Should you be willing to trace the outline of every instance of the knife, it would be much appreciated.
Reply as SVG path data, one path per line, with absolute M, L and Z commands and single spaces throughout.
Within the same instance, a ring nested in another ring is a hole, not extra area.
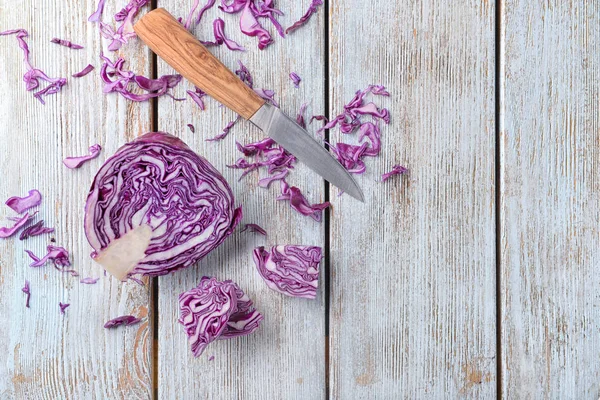
M 268 104 L 215 57 L 187 30 L 166 10 L 159 8 L 148 13 L 134 25 L 135 32 L 150 49 L 193 84 L 259 128 L 276 142 L 326 180 L 354 198 L 364 202 L 364 197 L 360 188 L 346 169 L 317 141 L 305 130 L 278 108 Z

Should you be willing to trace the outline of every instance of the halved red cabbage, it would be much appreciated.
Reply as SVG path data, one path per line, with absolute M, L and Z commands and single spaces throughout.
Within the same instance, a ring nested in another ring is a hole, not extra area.
M 71 305 L 67 303 L 65 303 L 59 302 L 59 306 L 61 314 L 65 314 L 65 310 Z
M 40 205 L 42 200 L 41 193 L 37 189 L 33 189 L 29 191 L 27 196 L 23 197 L 19 197 L 15 196 L 8 199 L 5 203 L 7 206 L 19 214 L 20 214 L 29 209 Z
M 241 230 L 240 231 L 240 232 L 244 232 L 248 230 L 249 228 L 250 232 L 253 232 L 258 233 L 262 235 L 267 236 L 267 233 L 263 228 L 256 224 L 251 223 L 249 224 L 245 224 L 244 228 Z
M 322 258 L 322 249 L 315 246 L 282 245 L 272 247 L 270 251 L 266 251 L 264 247 L 259 247 L 254 250 L 253 257 L 259 273 L 270 289 L 292 297 L 299 297 L 313 299 L 316 297 L 316 291 L 318 286 L 319 272 L 319 265 Z
M 89 147 L 89 155 L 72 157 L 68 157 L 63 160 L 63 163 L 67 168 L 74 169 L 81 167 L 84 163 L 95 158 L 99 155 L 102 148 L 99 144 L 95 144 Z
M 32 225 L 25 228 L 21 233 L 18 240 L 24 240 L 30 237 L 38 236 L 46 233 L 50 233 L 54 232 L 54 228 L 44 227 L 44 220 L 41 220 L 36 223 Z
M 28 92 L 38 88 L 41 80 L 50 83 L 47 87 L 34 93 L 34 97 L 38 99 L 43 104 L 45 104 L 43 97 L 60 92 L 62 88 L 68 81 L 64 78 L 50 78 L 42 71 L 33 67 L 30 61 L 30 51 L 28 46 L 24 39 L 28 36 L 28 32 L 22 28 L 0 32 L 0 36 L 15 34 L 20 47 L 24 53 L 24 63 L 26 68 L 26 72 L 23 77 Z
M 30 288 L 30 284 L 28 280 L 25 280 L 25 284 L 23 288 L 21 289 L 23 293 L 27 294 L 26 295 L 26 308 L 30 308 L 30 299 L 31 295 Z
M 51 39 L 51 42 L 66 47 L 73 49 L 83 49 L 84 47 L 80 45 L 71 42 L 71 41 L 59 39 L 58 38 L 55 38 Z
M 195 357 L 200 356 L 208 344 L 217 339 L 221 340 L 250 334 L 258 328 L 264 316 L 254 309 L 253 304 L 249 297 L 232 280 L 219 281 L 215 278 L 203 277 L 197 287 L 180 294 L 179 298 L 180 314 L 179 321 L 183 326 L 188 338 L 191 349 Z
M 311 205 L 303 195 L 299 188 L 293 186 L 289 186 L 285 179 L 281 179 L 281 195 L 276 200 L 289 200 L 291 208 L 303 215 L 309 216 L 319 223 L 322 219 L 322 211 L 332 205 L 329 202 L 325 202 Z
M 323 0 L 312 0 L 312 2 L 305 14 L 296 22 L 293 25 L 286 29 L 285 33 L 288 34 L 296 30 L 302 26 L 307 23 L 311 16 L 317 11 L 317 7 L 323 4 Z
M 164 275 L 176 270 L 194 264 L 222 243 L 232 232 L 242 217 L 241 207 L 235 209 L 233 194 L 224 177 L 206 160 L 195 153 L 181 140 L 166 133 L 152 131 L 125 145 L 101 167 L 92 184 L 85 209 L 85 228 L 87 239 L 94 250 L 92 257 L 120 281 L 129 275 L 140 274 L 152 276 Z
M 387 172 L 382 175 L 382 182 L 384 182 L 391 178 L 393 176 L 398 175 L 402 175 L 408 173 L 408 169 L 403 166 L 399 165 L 394 165 L 391 171 Z
M 88 64 L 83 70 L 79 72 L 72 75 L 72 77 L 77 78 L 79 78 L 85 76 L 94 70 L 94 66 L 90 64 Z
M 138 324 L 142 320 L 132 315 L 124 315 L 126 316 L 121 316 L 110 320 L 108 321 L 104 324 L 104 328 L 109 329 L 111 329 L 117 327 L 121 325 L 125 325 L 126 326 Z
M 1 227 L 0 230 L 0 238 L 7 238 L 12 236 L 13 235 L 22 227 L 28 222 L 30 218 L 32 218 L 35 213 L 34 214 L 30 216 L 28 212 L 24 216 L 20 217 L 15 220 L 15 224 L 11 227 Z

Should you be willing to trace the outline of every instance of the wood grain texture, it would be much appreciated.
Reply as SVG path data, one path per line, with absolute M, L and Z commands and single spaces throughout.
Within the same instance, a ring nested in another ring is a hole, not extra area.
M 334 206 L 331 227 L 331 249 L 330 380 L 332 399 L 494 398 L 496 393 L 494 134 L 494 2 L 469 1 L 447 2 L 411 2 L 371 1 L 368 8 L 360 1 L 330 2 L 331 116 L 336 115 L 357 91 L 372 83 L 383 83 L 393 95 L 389 99 L 377 97 L 377 103 L 390 109 L 392 124 L 382 127 L 382 156 L 367 163 L 367 173 L 357 178 L 366 195 L 365 205 L 332 190 Z M 409 167 L 410 174 L 381 184 L 381 174 L 390 170 L 395 163 Z M 332 131 L 332 141 L 357 141 Z
M 150 128 L 149 104 L 134 104 L 114 95 L 103 96 L 101 80 L 98 75 L 102 42 L 96 26 L 86 21 L 96 6 L 96 0 L 58 2 L 48 0 L 15 2 L 0 0 L 0 29 L 24 28 L 30 32 L 29 44 L 33 64 L 53 77 L 64 76 L 70 80 L 61 93 L 48 97 L 44 107 L 26 90 L 22 78 L 24 71 L 23 54 L 13 36 L 0 38 L 0 145 L 0 166 L 3 172 L 0 187 L 0 199 L 26 194 L 29 189 L 38 188 L 44 196 L 39 216 L 56 229 L 56 233 L 20 241 L 18 237 L 0 241 L 0 384 L 0 399 L 146 399 L 150 397 L 149 332 L 147 323 L 123 329 L 105 330 L 102 325 L 109 319 L 128 313 L 143 316 L 148 315 L 148 290 L 134 283 L 123 284 L 103 275 L 103 270 L 89 258 L 90 249 L 83 233 L 83 208 L 92 179 L 98 167 L 124 143 Z M 24 248 L 42 256 L 51 236 L 70 251 L 73 266 L 84 277 L 100 277 L 96 285 L 81 285 L 78 279 L 57 271 L 50 265 L 35 269 L 28 266 L 31 262 Z M 148 51 L 133 43 L 122 48 L 132 70 L 146 75 L 149 71 Z M 87 154 L 89 146 L 97 142 L 104 148 L 100 156 L 77 170 L 69 170 L 62 165 L 62 159 L 68 156 Z M 67 39 L 86 46 L 83 50 L 76 51 L 49 43 L 52 37 Z M 97 70 L 82 79 L 70 79 L 71 74 L 79 71 L 90 62 Z M 21 290 L 26 279 L 31 282 L 31 309 L 25 308 L 25 298 Z M 7 223 L 5 218 L 13 214 L 7 207 L 1 206 L 2 227 Z M 112 15 L 117 11 L 115 2 L 107 2 L 105 13 Z M 64 316 L 59 313 L 59 302 L 71 303 Z
M 192 83 L 214 98 L 246 119 L 250 119 L 265 102 L 208 50 L 164 8 L 159 8 L 145 15 L 135 26 L 136 32 L 145 43 L 170 66 Z
M 600 3 L 584 1 L 543 1 L 523 2 L 509 0 L 502 7 L 502 30 L 501 164 L 502 288 L 503 398 L 597 399 L 600 395 L 600 296 L 599 253 L 600 183 L 598 176 L 600 129 Z
M 235 114 L 211 99 L 207 100 L 207 110 L 203 112 L 190 100 L 177 103 L 165 98 L 159 101 L 159 129 L 177 135 L 220 170 L 231 184 L 238 203 L 243 206 L 244 223 L 257 223 L 268 231 L 268 238 L 248 232 L 236 232 L 197 266 L 167 277 L 159 277 L 159 398 L 246 399 L 319 399 L 325 396 L 324 296 L 320 292 L 316 300 L 292 299 L 271 291 L 261 279 L 252 261 L 252 250 L 259 245 L 288 244 L 324 245 L 324 226 L 293 211 L 286 202 L 274 200 L 280 192 L 276 183 L 268 191 L 257 187 L 258 174 L 252 173 L 238 183 L 241 171 L 225 168 L 242 155 L 235 149 L 235 140 L 245 143 L 262 139 L 264 135 L 248 122 L 240 121 L 222 142 L 204 142 L 208 138 L 218 135 Z M 212 40 L 212 21 L 218 16 L 225 19 L 225 34 L 246 47 L 249 52 L 232 52 L 224 46 L 210 50 L 234 71 L 239 58 L 254 75 L 255 87 L 273 89 L 283 110 L 294 116 L 304 101 L 309 102 L 308 115 L 322 113 L 324 96 L 323 77 L 323 12 L 314 17 L 307 26 L 286 38 L 275 37 L 275 43 L 263 51 L 258 51 L 256 38 L 245 37 L 239 30 L 239 16 L 226 15 L 215 8 L 207 13 L 193 32 L 201 40 Z M 200 358 L 194 360 L 185 334 L 177 320 L 179 312 L 177 299 L 179 294 L 196 286 L 203 275 L 235 280 L 249 295 L 265 318 L 259 330 L 250 336 L 211 344 Z M 290 177 L 290 183 L 299 186 L 311 202 L 323 201 L 323 180 L 302 165 L 298 165 Z M 310 0 L 281 3 L 286 15 L 279 19 L 284 27 L 290 25 L 303 14 Z M 176 16 L 186 18 L 193 1 L 161 1 L 157 3 Z M 294 70 L 304 79 L 298 90 L 294 88 L 287 75 Z M 172 69 L 159 60 L 159 74 L 172 73 Z M 191 85 L 187 82 L 176 90 L 176 96 L 181 97 Z M 190 133 L 187 123 L 195 125 L 196 133 Z

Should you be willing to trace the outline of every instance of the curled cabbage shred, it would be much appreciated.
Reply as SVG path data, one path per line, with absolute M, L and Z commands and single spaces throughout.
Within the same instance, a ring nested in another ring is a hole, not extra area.
M 36 223 L 25 228 L 21 233 L 18 240 L 24 240 L 30 237 L 38 236 L 47 233 L 53 233 L 55 228 L 44 227 L 44 220 L 41 220 Z
M 270 289 L 291 297 L 298 297 L 312 299 L 316 298 L 316 292 L 318 287 L 319 269 L 319 265 L 322 258 L 322 248 L 314 246 L 286 245 L 273 246 L 269 252 L 263 247 L 256 248 L 253 253 L 253 258 L 259 273 Z
M 263 317 L 253 306 L 252 300 L 231 280 L 219 281 L 215 278 L 209 277 L 203 277 L 197 287 L 183 293 L 179 295 L 180 316 L 179 320 L 188 336 L 191 350 L 195 357 L 199 357 L 210 343 L 216 340 L 222 340 L 250 334 L 259 327 Z
M 25 284 L 23 288 L 21 289 L 23 293 L 27 294 L 26 295 L 26 308 L 30 308 L 30 296 L 31 298 L 30 284 L 28 280 L 25 280 Z
M 57 38 L 50 39 L 52 43 L 58 44 L 62 46 L 77 50 L 79 49 L 83 49 L 84 47 L 80 45 L 73 43 L 70 41 Z
M 15 219 L 15 224 L 11 227 L 0 227 L 0 238 L 6 238 L 10 237 L 19 231 L 37 212 L 30 216 L 28 212 L 23 216 Z
M 110 329 L 123 325 L 127 326 L 132 325 L 134 325 L 142 321 L 138 318 L 132 315 L 125 315 L 110 320 L 108 321 L 104 324 L 104 328 L 109 329 Z
M 382 175 L 382 182 L 384 182 L 391 178 L 393 176 L 406 174 L 409 170 L 403 166 L 399 165 L 394 165 L 390 171 Z
M 150 132 L 125 145 L 100 168 L 92 184 L 85 208 L 85 230 L 88 241 L 93 249 L 92 258 L 119 280 L 135 274 L 154 276 L 164 275 L 181 268 L 188 267 L 200 260 L 223 242 L 232 232 L 242 217 L 241 208 L 235 208 L 233 194 L 229 185 L 221 174 L 206 160 L 195 153 L 181 140 L 167 133 Z
M 88 155 L 80 156 L 68 157 L 63 160 L 63 164 L 70 169 L 75 169 L 80 167 L 86 162 L 95 158 L 99 155 L 102 148 L 98 143 L 93 145 L 88 148 L 89 153 Z
M 71 305 L 67 303 L 65 303 L 59 302 L 59 306 L 61 314 L 65 314 L 65 310 Z
M 20 214 L 29 209 L 40 205 L 42 200 L 41 193 L 37 189 L 33 189 L 28 192 L 28 195 L 24 197 L 19 197 L 15 196 L 8 199 L 5 204 L 19 214 Z

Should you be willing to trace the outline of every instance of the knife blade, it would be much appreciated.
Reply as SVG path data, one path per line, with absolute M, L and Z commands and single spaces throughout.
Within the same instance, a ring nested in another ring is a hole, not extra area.
M 249 120 L 258 127 L 276 142 L 326 180 L 358 200 L 364 203 L 364 196 L 361 189 L 346 169 L 317 141 L 304 129 L 279 109 L 269 104 L 265 103 Z
M 279 109 L 268 104 L 226 67 L 168 12 L 161 7 L 144 15 L 134 26 L 135 31 L 142 41 L 179 73 L 209 95 L 254 124 L 275 141 L 327 181 L 358 200 L 365 202 L 362 191 L 348 171 L 318 142 L 304 129 Z

